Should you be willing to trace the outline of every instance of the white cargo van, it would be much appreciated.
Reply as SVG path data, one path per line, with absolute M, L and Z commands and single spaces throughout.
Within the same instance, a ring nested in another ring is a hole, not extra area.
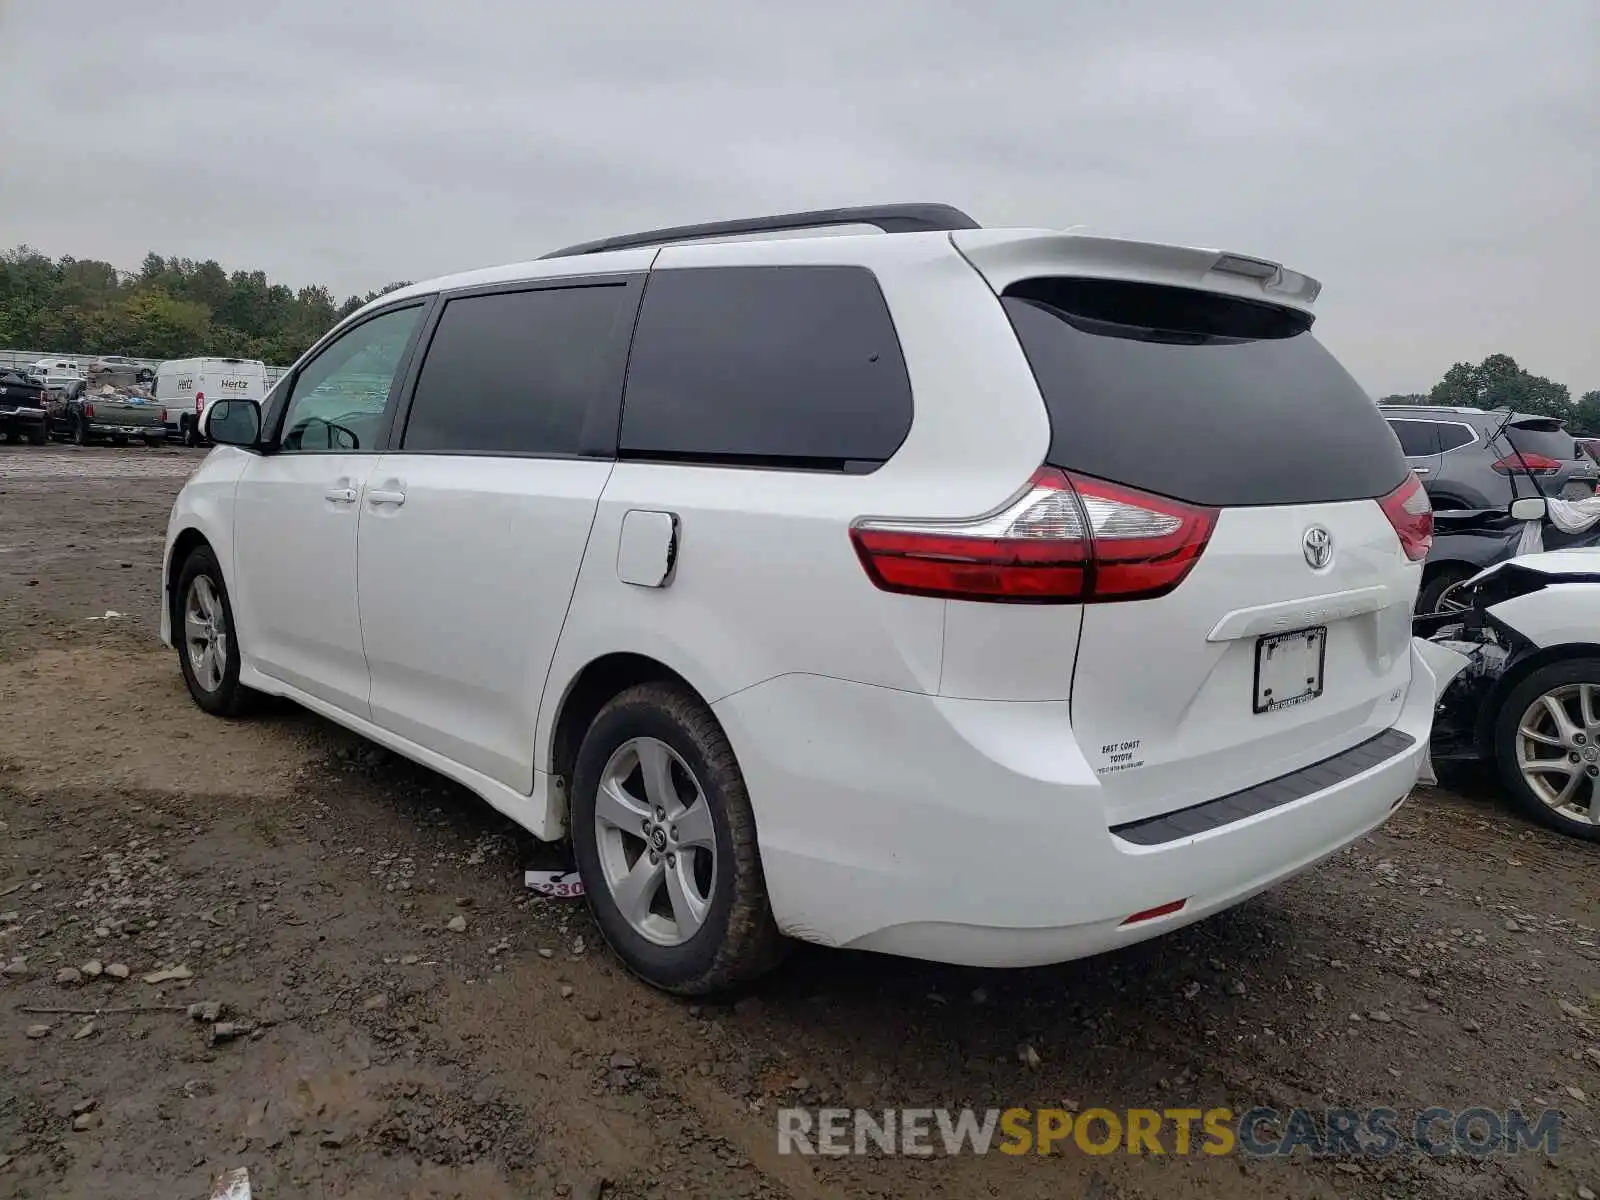
M 164 361 L 156 371 L 155 399 L 164 409 L 163 419 L 169 436 L 177 436 L 187 445 L 198 445 L 201 440 L 198 418 L 209 401 L 220 398 L 262 401 L 268 389 L 265 366 L 261 361 L 214 357 Z

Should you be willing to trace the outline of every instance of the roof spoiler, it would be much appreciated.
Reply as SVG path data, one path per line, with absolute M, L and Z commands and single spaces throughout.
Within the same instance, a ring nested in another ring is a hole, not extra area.
M 1043 275 L 1064 275 L 1143 282 L 1215 292 L 1274 304 L 1310 315 L 1322 286 L 1316 279 L 1267 260 L 1224 251 L 1080 235 L 1046 230 L 977 230 L 952 232 L 952 242 L 998 294 L 1020 280 Z

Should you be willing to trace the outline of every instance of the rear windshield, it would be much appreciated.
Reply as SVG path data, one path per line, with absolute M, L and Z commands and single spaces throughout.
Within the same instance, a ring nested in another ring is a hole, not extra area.
M 1559 460 L 1571 460 L 1578 457 L 1575 439 L 1555 421 L 1541 421 L 1536 423 L 1512 424 L 1505 434 L 1518 451 L 1524 454 L 1538 453 Z
M 1107 281 L 1049 278 L 1023 281 L 1007 289 L 1002 301 L 1044 396 L 1052 427 L 1050 464 L 1191 502 L 1219 506 L 1306 504 L 1383 496 L 1399 485 L 1409 469 L 1394 435 L 1371 399 L 1308 331 L 1309 319 L 1277 307 L 1178 288 Z

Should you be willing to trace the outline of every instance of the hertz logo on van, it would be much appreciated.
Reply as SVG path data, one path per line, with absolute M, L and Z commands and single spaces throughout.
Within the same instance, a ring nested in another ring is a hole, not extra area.
M 236 379 L 223 379 L 220 384 L 221 389 L 225 391 L 240 391 L 247 390 L 250 386 L 249 381 Z

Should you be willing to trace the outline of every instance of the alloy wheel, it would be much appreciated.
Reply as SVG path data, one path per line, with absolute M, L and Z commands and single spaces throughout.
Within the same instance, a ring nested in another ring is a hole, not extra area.
M 184 638 L 189 664 L 196 680 L 205 691 L 215 691 L 221 685 L 227 662 L 228 636 L 226 616 L 220 596 L 210 578 L 205 575 L 196 575 L 190 585 L 184 607 Z
M 1534 700 L 1521 715 L 1516 732 L 1516 765 L 1529 789 L 1549 810 L 1570 821 L 1600 826 L 1600 684 L 1580 682 L 1558 685 Z
M 717 855 L 714 824 L 702 787 L 680 755 L 660 739 L 641 737 L 627 740 L 613 752 L 601 774 L 595 802 L 595 836 L 603 881 L 620 914 L 639 935 L 660 946 L 677 946 L 689 940 L 702 926 L 710 909 L 717 878 Z

